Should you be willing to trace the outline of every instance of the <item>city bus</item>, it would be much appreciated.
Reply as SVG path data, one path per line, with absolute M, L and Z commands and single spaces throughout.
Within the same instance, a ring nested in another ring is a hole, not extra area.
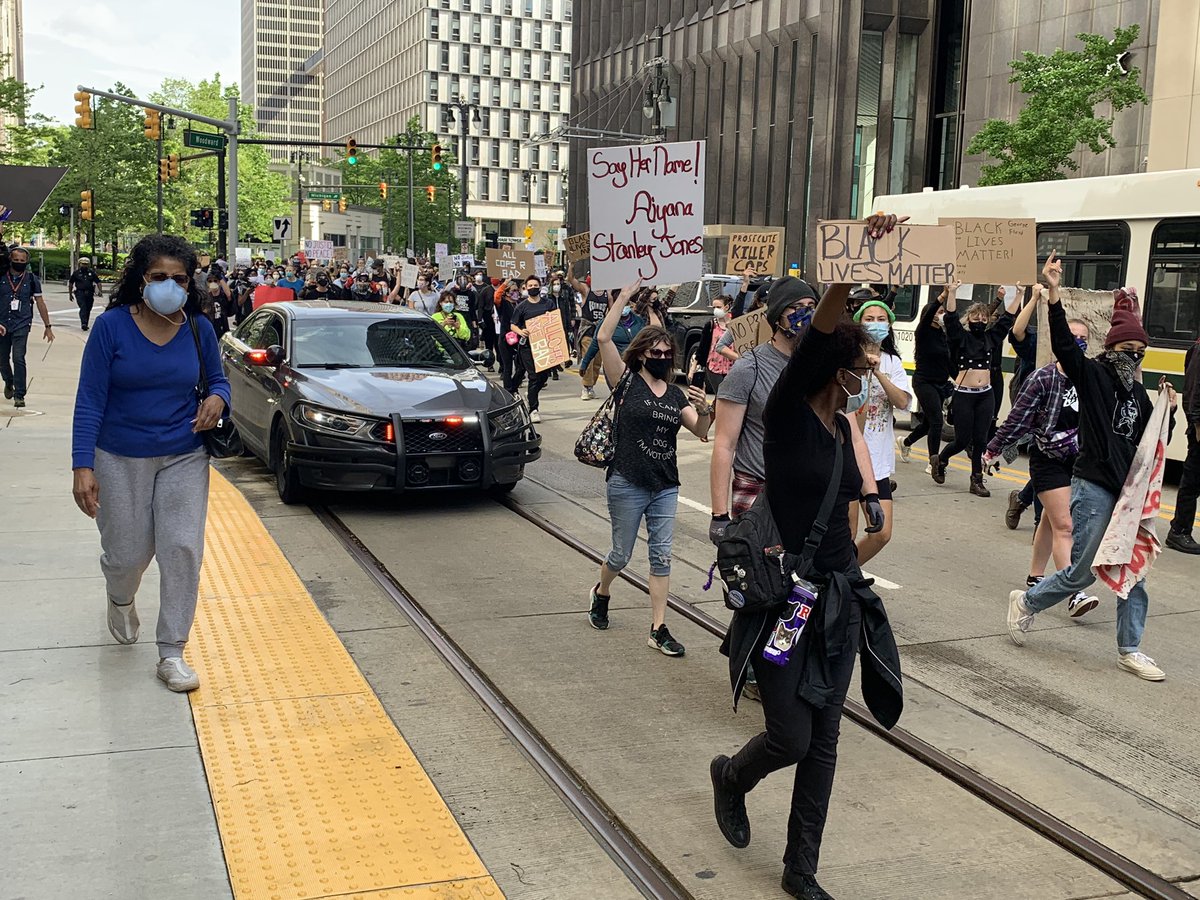
M 1145 384 L 1153 395 L 1163 374 L 1181 391 L 1185 350 L 1200 337 L 1200 169 L 1194 169 L 1001 186 L 902 194 L 876 197 L 874 207 L 908 217 L 915 224 L 935 224 L 944 217 L 1034 218 L 1037 222 L 1038 269 L 1053 250 L 1063 262 L 1063 286 L 1105 291 L 1133 285 L 1140 297 L 1144 325 L 1153 343 L 1142 364 Z M 918 314 L 934 287 L 900 288 L 896 303 L 895 338 L 910 372 L 913 365 L 913 334 Z M 1181 461 L 1186 454 L 1186 427 L 1178 421 L 1168 456 Z M 997 285 L 973 285 L 971 299 L 990 300 L 995 296 Z M 1014 359 L 1008 346 L 1005 363 L 1010 373 Z M 959 301 L 960 312 L 970 302 Z

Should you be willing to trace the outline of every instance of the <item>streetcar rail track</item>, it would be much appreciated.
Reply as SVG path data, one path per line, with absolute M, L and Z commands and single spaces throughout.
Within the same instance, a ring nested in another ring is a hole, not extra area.
M 884 729 L 861 703 L 847 698 L 844 705 L 846 715 L 854 722 L 983 801 L 1126 887 L 1152 900 L 1194 900 L 1193 896 L 1174 883 L 1119 853 L 1014 792 L 973 769 L 903 728 Z M 553 522 L 509 496 L 496 500 L 514 513 L 598 565 L 603 562 L 605 555 Z M 668 604 L 676 612 L 719 639 L 724 639 L 727 629 L 723 623 L 683 598 L 669 592 Z M 618 574 L 627 583 L 648 595 L 650 585 L 645 578 L 627 569 Z

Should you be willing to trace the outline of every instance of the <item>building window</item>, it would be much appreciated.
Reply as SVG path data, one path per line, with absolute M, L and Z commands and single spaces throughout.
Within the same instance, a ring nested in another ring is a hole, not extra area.
M 484 75 L 492 75 L 492 56 L 490 48 L 485 47 L 480 49 L 481 59 L 481 73 Z
M 533 23 L 533 47 L 536 49 L 542 49 L 543 29 L 542 21 L 538 20 Z
M 500 158 L 500 142 L 496 140 L 490 141 L 490 166 L 497 168 L 501 165 Z
M 562 91 L 557 85 L 551 85 L 550 89 L 551 101 L 551 110 L 558 113 L 561 109 L 561 99 Z
M 557 23 L 554 25 L 553 36 L 553 44 L 551 50 L 562 51 L 563 47 L 563 29 L 561 23 Z
M 449 72 L 450 63 L 450 46 L 446 43 L 441 44 L 440 67 L 441 71 Z
M 549 203 L 549 183 L 550 179 L 548 175 L 543 174 L 538 180 L 539 200 L 538 202 L 544 205 Z
M 479 172 L 478 187 L 478 195 L 481 200 L 489 200 L 489 173 L 485 171 Z
M 881 90 L 883 33 L 875 31 L 863 31 L 861 38 L 858 68 L 859 75 L 850 205 L 851 217 L 858 217 L 873 206 L 879 123 L 879 103 Z
M 559 171 L 559 144 L 553 144 L 550 146 L 549 167 L 552 171 Z
M 563 18 L 565 22 L 572 22 L 572 0 L 563 0 Z
M 512 73 L 512 55 L 510 50 L 506 48 L 502 51 L 502 58 L 501 73 L 503 77 L 511 77 Z
M 532 17 L 534 14 L 534 0 L 525 0 L 525 15 L 528 17 Z
M 429 87 L 428 98 L 430 102 L 439 102 L 439 80 L 437 75 L 431 73 L 429 77 Z
M 461 25 L 459 16 L 456 15 L 451 17 L 451 40 L 456 42 L 461 40 Z
M 480 142 L 478 138 L 471 138 L 470 164 L 473 166 L 478 166 L 480 162 Z
M 905 193 L 909 188 L 913 142 L 913 130 L 917 92 L 917 64 L 919 35 L 900 33 L 897 37 L 893 98 L 893 132 L 891 142 L 891 162 L 889 189 L 891 193 Z
M 522 77 L 528 79 L 532 77 L 532 54 L 528 52 L 523 54 L 522 63 Z
M 521 122 L 520 131 L 517 133 L 523 138 L 529 138 L 531 135 L 531 114 L 527 111 L 523 111 L 521 114 Z
M 950 0 L 942 4 L 938 31 L 939 37 L 934 56 L 936 63 L 934 90 L 934 151 L 931 155 L 929 177 L 925 182 L 939 189 L 952 189 L 958 184 L 961 159 L 962 123 L 962 89 L 965 66 L 964 50 L 965 0 Z
M 472 77 L 471 92 L 471 102 L 479 105 L 481 97 L 481 85 L 479 77 Z
M 499 200 L 502 202 L 509 202 L 509 173 L 505 171 L 501 171 L 498 176 L 499 186 Z
M 492 83 L 492 104 L 498 107 L 501 102 L 501 82 L 497 80 Z
M 552 61 L 550 54 L 544 54 L 542 60 L 542 79 L 548 81 L 551 79 Z
M 514 169 L 519 169 L 521 164 L 520 161 L 520 144 L 514 141 L 511 145 L 510 152 L 510 167 Z
M 493 20 L 493 42 L 499 45 L 502 41 L 502 19 L 498 17 Z
M 570 58 L 565 58 L 562 63 L 562 81 L 565 83 L 570 83 L 571 79 L 571 67 Z
M 482 21 L 480 15 L 474 15 L 472 18 L 472 41 L 477 44 L 481 41 L 482 25 Z
M 439 37 L 439 32 L 440 18 L 437 11 L 431 12 L 430 25 L 430 39 L 437 40 Z
M 517 80 L 510 83 L 510 107 L 521 107 L 521 84 Z
M 541 109 L 541 84 L 536 82 L 531 87 L 531 98 L 530 105 L 535 109 Z

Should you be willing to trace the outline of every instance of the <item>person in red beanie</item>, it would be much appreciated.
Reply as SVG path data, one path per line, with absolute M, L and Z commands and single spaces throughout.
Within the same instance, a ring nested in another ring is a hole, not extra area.
M 1010 592 L 1007 622 L 1011 640 L 1021 647 L 1036 614 L 1073 597 L 1096 581 L 1091 569 L 1154 406 L 1141 380 L 1141 362 L 1150 341 L 1137 315 L 1128 309 L 1116 308 L 1101 356 L 1090 360 L 1071 332 L 1059 295 L 1062 267 L 1053 252 L 1042 271 L 1049 284 L 1048 315 L 1053 352 L 1078 393 L 1080 447 L 1071 482 L 1072 563 L 1024 591 Z M 1118 667 L 1148 681 L 1162 681 L 1166 676 L 1153 659 L 1139 651 L 1149 605 L 1144 578 L 1117 605 Z M 1165 378 L 1159 385 L 1169 393 L 1172 428 L 1178 398 Z

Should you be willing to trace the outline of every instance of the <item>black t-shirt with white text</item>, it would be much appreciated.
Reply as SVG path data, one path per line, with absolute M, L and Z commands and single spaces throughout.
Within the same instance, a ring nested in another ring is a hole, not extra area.
M 688 404 L 687 397 L 677 385 L 669 384 L 663 397 L 657 397 L 641 375 L 635 373 L 629 380 L 619 407 L 617 418 L 614 459 L 609 473 L 616 472 L 640 487 L 656 492 L 679 485 L 677 458 L 677 436 L 682 423 L 682 411 Z

